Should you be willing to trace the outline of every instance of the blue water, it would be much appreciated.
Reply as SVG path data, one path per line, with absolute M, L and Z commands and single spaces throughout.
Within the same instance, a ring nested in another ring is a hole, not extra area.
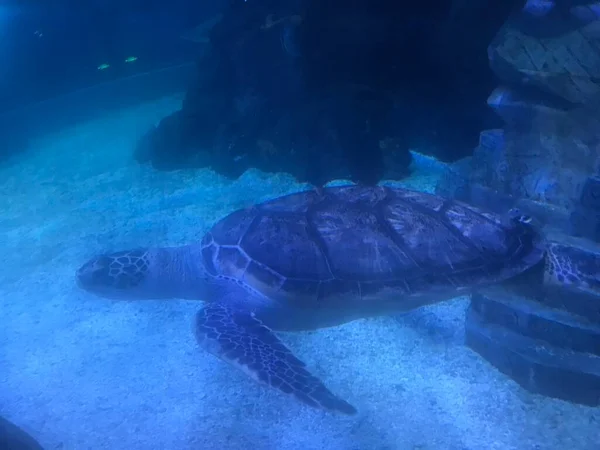
M 180 38 L 180 34 L 204 21 L 220 3 L 210 6 L 182 0 L 162 1 L 105 0 L 83 1 L 61 0 L 47 1 L 25 0 L 3 0 L 0 5 L 0 113 L 26 104 L 51 98 L 68 92 L 143 72 L 194 60 L 198 53 L 198 45 Z M 138 58 L 134 64 L 125 62 L 130 57 Z M 104 70 L 97 69 L 104 64 L 110 66 Z
M 181 107 L 184 85 L 180 92 L 73 122 L 87 101 L 85 88 L 75 103 L 61 102 L 61 109 L 36 109 L 35 120 L 44 121 L 49 114 L 69 116 L 64 125 L 31 136 L 27 152 L 17 152 L 19 141 L 4 143 L 0 153 L 15 154 L 0 169 L 0 414 L 34 435 L 46 449 L 167 450 L 207 449 L 296 450 L 598 450 L 600 410 L 528 393 L 464 345 L 465 297 L 400 316 L 360 320 L 338 327 L 310 332 L 281 334 L 282 339 L 330 389 L 360 410 L 353 418 L 312 409 L 272 389 L 265 388 L 196 346 L 191 321 L 202 303 L 191 301 L 118 301 L 102 299 L 78 289 L 73 278 L 77 268 L 94 254 L 134 247 L 182 245 L 198 241 L 209 227 L 232 210 L 309 187 L 284 174 L 249 170 L 236 181 L 227 180 L 208 168 L 161 172 L 134 162 L 131 150 L 149 127 Z M 34 0 L 0 8 L 0 36 L 10 32 L 20 44 L 0 39 L 0 58 L 12 64 L 0 64 L 0 88 L 10 80 L 20 79 L 14 90 L 1 90 L 0 109 L 21 106 L 27 119 L 28 104 L 106 82 L 106 96 L 114 95 L 110 81 L 184 62 L 198 50 L 196 44 L 178 39 L 180 32 L 196 24 L 192 9 L 186 16 L 176 11 L 190 2 L 151 3 L 115 2 L 122 14 L 105 22 L 76 7 L 77 2 L 56 1 L 52 10 Z M 385 182 L 431 192 L 447 166 L 416 152 L 412 176 Z M 134 64 L 123 63 L 127 56 L 139 57 Z M 112 66 L 105 71 L 97 68 L 103 61 Z M 72 39 L 87 32 L 88 40 Z
M 528 394 L 463 345 L 465 298 L 398 317 L 362 320 L 339 327 L 307 333 L 283 334 L 282 338 L 331 389 L 360 409 L 357 417 L 340 417 L 311 409 L 273 390 L 264 388 L 197 347 L 190 323 L 200 303 L 187 301 L 116 302 L 91 296 L 75 287 L 73 275 L 79 264 L 98 252 L 138 246 L 175 245 L 197 241 L 208 227 L 228 212 L 268 198 L 305 188 L 287 176 L 249 171 L 236 181 L 227 181 L 208 169 L 164 173 L 138 166 L 130 158 L 130 148 L 147 126 L 180 106 L 181 95 L 134 106 L 102 118 L 49 134 L 34 141 L 34 149 L 12 166 L 0 170 L 0 234 L 3 238 L 2 267 L 0 274 L 0 378 L 0 414 L 34 434 L 46 448 L 175 450 L 196 449 L 473 449 L 597 449 L 598 410 Z M 427 174 L 410 177 L 405 183 L 416 189 L 431 190 L 436 177 Z

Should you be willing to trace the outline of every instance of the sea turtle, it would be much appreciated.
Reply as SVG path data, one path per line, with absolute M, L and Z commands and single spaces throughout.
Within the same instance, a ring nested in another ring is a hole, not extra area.
M 82 288 L 106 297 L 131 298 L 177 298 L 198 299 L 206 302 L 195 318 L 195 336 L 203 348 L 242 370 L 254 379 L 292 395 L 311 406 L 351 414 L 357 412 L 353 406 L 331 393 L 277 337 L 273 331 L 307 330 L 337 325 L 357 319 L 401 312 L 469 293 L 477 287 L 501 282 L 522 273 L 542 260 L 544 251 L 538 232 L 523 217 L 495 215 L 462 203 L 426 193 L 391 187 L 369 187 L 352 185 L 305 191 L 284 196 L 233 212 L 215 224 L 199 242 L 181 247 L 136 249 L 101 255 L 85 263 L 77 272 L 77 281 Z

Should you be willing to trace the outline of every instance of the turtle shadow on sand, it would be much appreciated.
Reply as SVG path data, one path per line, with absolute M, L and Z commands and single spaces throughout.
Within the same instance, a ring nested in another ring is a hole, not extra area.
M 463 345 L 465 336 L 464 325 L 466 306 L 465 301 L 457 300 L 440 308 L 439 305 L 432 306 L 428 306 L 404 313 L 395 315 L 393 320 L 404 327 L 408 327 L 415 331 L 427 341 L 435 344 L 454 345 Z

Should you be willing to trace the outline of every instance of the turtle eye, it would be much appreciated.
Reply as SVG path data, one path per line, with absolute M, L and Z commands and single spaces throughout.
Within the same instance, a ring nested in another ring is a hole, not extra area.
M 533 220 L 533 219 L 530 215 L 523 214 L 521 210 L 517 208 L 511 208 L 508 213 L 509 217 L 514 221 L 525 224 L 531 224 Z
M 92 259 L 85 263 L 77 272 L 77 278 L 80 284 L 84 287 L 90 287 L 101 284 L 110 284 L 110 273 L 111 259 L 108 257 L 103 255 Z
M 532 222 L 532 217 L 524 215 L 520 215 L 518 219 L 520 222 L 528 224 Z

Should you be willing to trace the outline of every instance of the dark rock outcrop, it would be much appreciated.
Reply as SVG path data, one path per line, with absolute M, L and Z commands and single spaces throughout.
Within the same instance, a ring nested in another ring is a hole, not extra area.
M 226 176 L 234 177 L 251 166 L 268 171 L 286 171 L 301 180 L 319 184 L 341 176 L 369 185 L 385 177 L 401 177 L 408 173 L 410 147 L 428 148 L 443 160 L 453 160 L 469 154 L 476 144 L 479 130 L 500 122 L 483 103 L 496 81 L 488 64 L 486 47 L 506 19 L 523 1 L 487 2 L 460 7 L 445 1 L 405 4 L 383 1 L 301 0 L 281 3 L 268 0 L 250 2 L 234 1 L 199 41 L 207 43 L 209 49 L 199 61 L 198 79 L 189 89 L 182 109 L 161 123 L 141 140 L 135 156 L 141 162 L 151 162 L 159 169 L 208 165 Z M 392 138 L 397 143 L 393 146 L 384 146 L 381 141 Z

